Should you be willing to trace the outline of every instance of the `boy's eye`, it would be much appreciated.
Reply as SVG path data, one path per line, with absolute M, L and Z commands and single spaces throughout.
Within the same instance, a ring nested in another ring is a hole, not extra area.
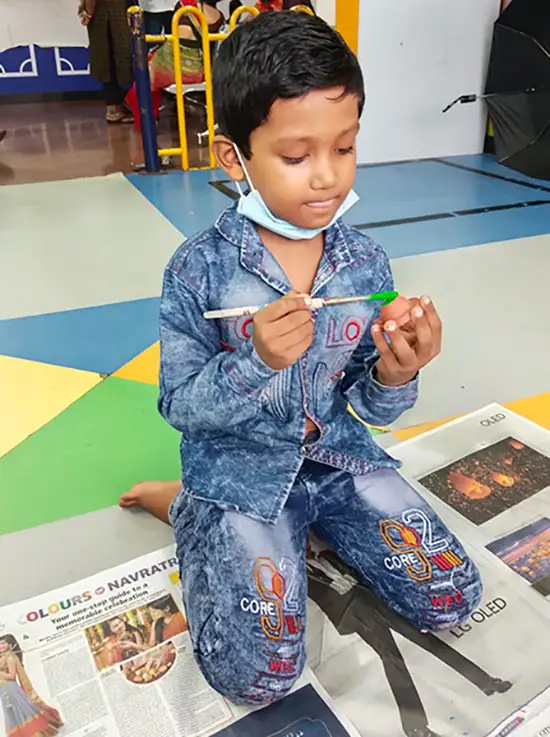
M 352 144 L 352 146 L 345 148 L 340 148 L 338 149 L 338 153 L 344 155 L 353 153 L 355 149 L 355 148 Z
M 305 156 L 301 157 L 292 157 L 282 156 L 283 161 L 288 164 L 293 165 L 299 164 L 303 162 L 304 161 L 306 157 Z

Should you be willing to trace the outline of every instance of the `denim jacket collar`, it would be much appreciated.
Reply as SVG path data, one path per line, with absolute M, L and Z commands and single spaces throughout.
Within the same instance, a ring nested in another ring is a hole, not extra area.
M 241 265 L 249 271 L 266 279 L 267 275 L 263 269 L 265 247 L 260 238 L 254 223 L 237 212 L 237 203 L 225 210 L 218 219 L 215 226 L 224 239 L 240 249 L 241 254 L 240 259 Z M 353 241 L 350 233 L 350 229 L 343 221 L 339 220 L 325 231 L 325 247 L 324 252 L 332 273 L 337 273 L 342 268 L 353 263 L 355 259 L 351 245 Z

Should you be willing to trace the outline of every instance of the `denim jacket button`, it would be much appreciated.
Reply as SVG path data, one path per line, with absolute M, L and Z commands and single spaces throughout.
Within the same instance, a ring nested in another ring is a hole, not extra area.
M 302 446 L 301 449 L 302 456 L 303 455 L 307 455 L 308 450 L 306 446 Z

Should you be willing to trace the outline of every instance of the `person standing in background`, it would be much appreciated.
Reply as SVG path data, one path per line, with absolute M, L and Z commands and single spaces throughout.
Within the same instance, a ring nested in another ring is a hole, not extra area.
M 106 108 L 106 120 L 109 124 L 132 123 L 133 119 L 124 104 L 125 95 L 133 79 L 129 30 L 126 12 L 129 6 L 133 4 L 131 0 L 80 0 L 78 13 L 81 23 L 87 27 L 89 38 L 91 75 L 103 85 Z
M 144 12 L 145 31 L 147 35 L 159 35 L 171 33 L 171 26 L 174 9 L 174 3 L 167 0 L 140 0 L 140 5 Z

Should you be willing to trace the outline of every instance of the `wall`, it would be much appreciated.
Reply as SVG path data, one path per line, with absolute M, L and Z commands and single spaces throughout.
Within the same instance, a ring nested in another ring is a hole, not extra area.
M 337 0 L 314 0 L 313 5 L 318 15 L 324 19 L 329 25 L 334 26 L 336 25 L 336 4 Z
M 76 15 L 77 0 L 40 0 L 38 4 L 33 0 L 0 0 L 0 94 L 25 94 L 97 89 L 98 85 L 88 75 L 87 32 L 80 24 Z
M 482 152 L 486 126 L 486 112 L 483 103 L 457 106 L 443 116 L 441 109 L 458 95 L 482 92 L 491 43 L 493 23 L 499 12 L 500 0 L 361 0 L 360 9 L 358 54 L 365 76 L 367 88 L 367 104 L 358 141 L 358 156 L 360 163 L 446 156 Z
M 0 96 L 4 94 L 36 94 L 99 90 L 100 86 L 89 76 L 89 54 L 86 46 L 46 47 L 31 44 L 17 46 L 0 53 Z

